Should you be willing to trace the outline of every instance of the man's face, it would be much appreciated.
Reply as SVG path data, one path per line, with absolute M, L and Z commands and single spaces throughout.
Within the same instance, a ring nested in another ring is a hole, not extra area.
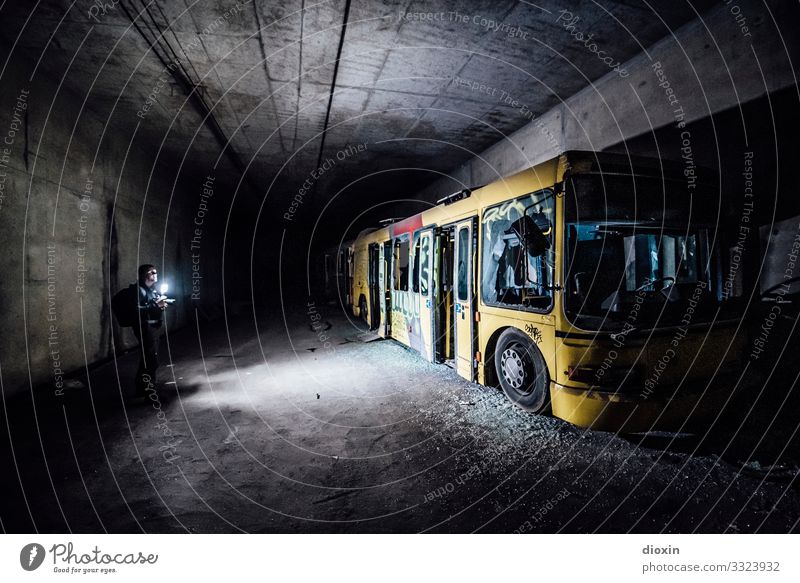
M 158 280 L 157 272 L 156 268 L 151 268 L 147 273 L 145 280 L 145 285 L 149 288 L 153 286 Z

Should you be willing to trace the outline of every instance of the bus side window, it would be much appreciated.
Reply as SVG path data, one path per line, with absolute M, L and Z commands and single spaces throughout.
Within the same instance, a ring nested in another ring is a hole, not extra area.
M 544 189 L 490 207 L 483 211 L 482 224 L 481 294 L 486 303 L 521 309 L 548 310 L 552 304 L 552 289 L 554 261 L 552 225 L 554 218 L 554 209 L 551 189 Z
M 395 271 L 394 288 L 399 291 L 408 291 L 409 287 L 409 250 L 410 244 L 407 236 L 402 239 L 398 239 L 395 243 L 394 260 Z
M 420 240 L 418 257 L 420 266 L 419 271 L 419 289 L 422 296 L 428 297 L 428 279 L 430 267 L 430 247 L 431 235 L 427 235 Z
M 469 233 L 469 229 L 464 227 L 459 230 L 458 237 L 458 260 L 457 283 L 457 293 L 458 301 L 468 301 L 468 269 Z
M 412 272 L 412 291 L 416 293 L 420 292 L 420 267 L 421 263 L 420 258 L 420 234 L 416 233 L 414 236 Z

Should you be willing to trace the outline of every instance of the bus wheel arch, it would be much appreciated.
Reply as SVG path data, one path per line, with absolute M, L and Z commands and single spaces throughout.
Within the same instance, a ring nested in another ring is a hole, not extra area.
M 513 326 L 503 330 L 499 336 L 493 354 L 494 366 L 496 377 L 507 398 L 517 406 L 527 411 L 541 413 L 546 411 L 550 404 L 550 379 L 546 362 L 541 352 L 525 333 Z
M 502 389 L 496 367 L 495 357 L 498 340 L 503 333 L 512 327 L 504 326 L 494 331 L 490 337 L 485 348 L 486 359 L 484 363 L 484 381 L 485 386 Z

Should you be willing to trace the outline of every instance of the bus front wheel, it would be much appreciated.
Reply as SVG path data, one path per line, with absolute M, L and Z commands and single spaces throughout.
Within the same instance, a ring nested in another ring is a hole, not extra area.
M 525 410 L 533 412 L 543 412 L 549 404 L 549 377 L 546 365 L 540 351 L 527 336 L 517 329 L 510 328 L 502 333 L 498 341 L 494 359 L 497 375 L 506 397 L 514 404 Z

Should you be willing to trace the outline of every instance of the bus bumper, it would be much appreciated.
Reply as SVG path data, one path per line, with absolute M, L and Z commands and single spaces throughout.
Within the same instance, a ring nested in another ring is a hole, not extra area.
M 580 427 L 624 433 L 635 433 L 653 431 L 691 432 L 704 422 L 713 419 L 730 397 L 736 378 L 715 378 L 712 384 L 706 383 L 682 387 L 678 390 L 663 388 L 657 393 L 647 396 L 637 393 L 616 393 L 574 388 L 551 384 L 551 399 L 553 415 Z

